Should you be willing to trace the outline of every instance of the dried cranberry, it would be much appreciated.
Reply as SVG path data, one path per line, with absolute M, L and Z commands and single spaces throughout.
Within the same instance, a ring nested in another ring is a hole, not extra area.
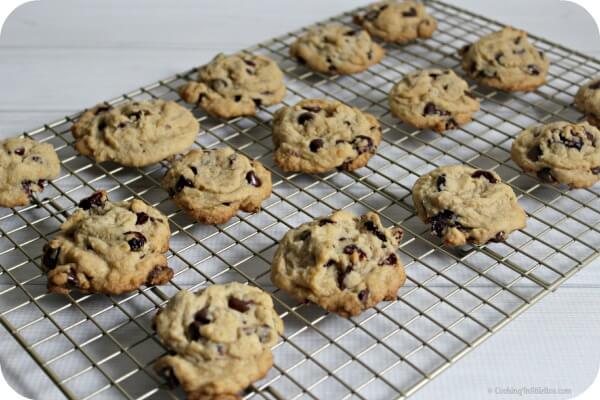
M 312 152 L 316 152 L 321 148 L 323 147 L 324 143 L 322 139 L 315 139 L 310 142 L 309 147 Z
M 321 107 L 319 106 L 303 106 L 302 109 L 315 113 L 317 113 L 321 111 Z
M 344 33 L 345 36 L 354 36 L 360 33 L 361 31 L 361 29 L 352 29 L 354 30 L 350 30 Z
M 175 190 L 176 193 L 180 192 L 186 187 L 193 187 L 193 183 L 191 180 L 186 178 L 182 175 L 181 175 L 176 183 Z
M 365 228 L 372 233 L 383 242 L 387 242 L 387 239 L 384 233 L 379 230 L 379 229 L 373 221 L 367 220 L 364 224 Z
M 355 253 L 355 252 L 359 254 L 359 260 L 362 260 L 366 258 L 366 253 L 357 246 L 353 244 L 345 246 L 343 250 L 344 254 L 351 255 Z
M 453 119 L 455 118 L 450 118 L 446 121 L 445 128 L 447 130 L 449 130 L 456 129 L 458 126 L 457 122 Z
M 332 220 L 327 218 L 322 218 L 324 219 L 320 219 L 318 223 L 319 226 L 323 226 L 328 224 L 332 224 L 336 223 Z
M 189 340 L 193 341 L 197 341 L 202 338 L 202 336 L 199 330 L 199 325 L 195 322 L 193 322 L 188 325 L 188 334 Z
M 254 98 L 252 99 L 256 107 L 260 107 L 262 104 L 262 99 L 258 98 Z
M 32 193 L 31 186 L 33 182 L 29 180 L 26 180 L 21 182 L 21 185 L 24 191 L 29 195 L 33 194 Z
M 356 150 L 359 155 L 364 153 L 373 151 L 373 140 L 369 137 L 360 135 L 355 137 L 352 141 L 352 145 Z
M 545 182 L 550 183 L 556 183 L 556 180 L 552 174 L 550 168 L 541 168 L 537 173 L 538 178 Z
M 146 237 L 140 232 L 136 232 L 130 231 L 125 233 L 127 235 L 131 235 L 134 237 L 126 241 L 128 242 L 131 251 L 138 251 L 143 248 L 146 242 Z
M 245 59 L 243 60 L 245 64 L 252 67 L 256 67 L 256 63 L 254 61 Z
M 600 166 L 596 167 L 595 167 L 591 169 L 591 171 L 593 174 L 600 175 Z
M 344 269 L 340 269 L 336 272 L 338 272 L 337 279 L 338 286 L 341 290 L 345 289 L 344 278 L 345 280 L 346 275 L 348 275 L 353 270 L 353 266 L 351 265 L 349 266 L 348 266 Z
M 396 265 L 398 261 L 396 254 L 392 253 L 389 256 L 382 260 L 378 263 L 379 266 L 390 265 Z
M 446 116 L 450 115 L 450 113 L 444 110 L 437 108 L 435 104 L 431 102 L 429 102 L 425 105 L 423 113 L 424 116 L 431 115 L 435 115 Z
M 138 212 L 140 213 L 136 213 L 136 225 L 138 225 L 145 224 L 150 218 L 147 213 L 142 212 Z
M 527 72 L 531 75 L 532 75 L 536 76 L 540 74 L 540 70 L 539 69 L 536 65 L 532 64 L 531 64 L 527 66 Z
M 562 131 L 559 135 L 560 140 L 562 144 L 569 148 L 574 148 L 580 151 L 583 146 L 583 142 L 582 138 L 578 136 L 575 132 L 571 132 L 572 138 L 568 139 Z
M 43 256 L 42 261 L 43 266 L 50 270 L 54 269 L 58 263 L 58 259 L 61 249 L 60 247 L 56 248 L 50 247 L 47 243 L 44 247 L 44 252 Z
M 513 44 L 519 45 L 520 43 L 522 38 L 520 37 L 522 36 L 517 36 L 519 37 L 515 38 L 513 42 L 515 43 Z
M 472 174 L 472 178 L 476 178 L 483 177 L 493 184 L 498 183 L 498 181 L 494 175 L 491 172 L 482 170 L 477 170 Z
M 251 301 L 245 301 L 234 297 L 230 297 L 228 301 L 228 306 L 233 309 L 242 313 L 246 312 L 250 309 L 250 305 L 254 303 Z
M 405 17 L 415 17 L 417 16 L 417 12 L 416 8 L 412 7 L 409 10 L 402 12 L 402 16 Z
M 95 207 L 103 207 L 104 205 L 104 197 L 102 192 L 95 192 L 90 196 L 81 200 L 78 204 L 78 207 L 83 209 L 84 210 L 88 210 Z
M 323 267 L 328 268 L 335 265 L 336 263 L 336 261 L 332 259 L 329 259 L 323 266 Z
M 198 324 L 204 325 L 210 323 L 211 321 L 208 317 L 208 306 L 206 306 L 194 314 L 194 319 Z
M 66 286 L 69 288 L 79 288 L 80 286 L 79 278 L 77 276 L 73 271 L 70 271 L 67 277 L 67 279 Z
M 527 156 L 530 160 L 534 161 L 538 161 L 540 157 L 543 153 L 541 148 L 538 144 L 538 146 L 533 147 L 528 151 Z
M 432 230 L 438 237 L 442 236 L 446 228 L 453 227 L 457 225 L 457 218 L 453 211 L 448 210 L 444 210 L 431 218 L 431 224 Z
M 368 298 L 369 294 L 368 288 L 363 290 L 361 290 L 357 295 L 358 299 L 363 303 L 365 303 Z
M 446 190 L 446 175 L 444 174 L 442 174 L 438 176 L 436 180 L 436 186 L 438 191 L 442 191 Z
M 600 89 L 600 80 L 597 81 L 589 85 L 589 88 L 595 90 Z
M 260 187 L 262 183 L 260 179 L 258 178 L 254 172 L 255 171 L 249 171 L 246 175 L 246 181 L 251 185 L 256 187 Z
M 157 265 L 149 272 L 146 281 L 146 286 L 151 286 L 161 284 L 172 277 L 172 272 L 167 265 Z
M 196 167 L 194 166 L 190 166 L 190 170 L 192 171 L 194 175 L 197 175 L 197 171 L 198 172 Z
M 100 105 L 102 106 L 98 106 L 94 111 L 94 114 L 98 115 L 99 114 L 108 111 L 112 109 L 112 106 L 110 105 Z
M 25 153 L 25 149 L 23 148 L 18 148 L 14 150 L 15 154 L 20 155 L 18 156 L 23 156 Z

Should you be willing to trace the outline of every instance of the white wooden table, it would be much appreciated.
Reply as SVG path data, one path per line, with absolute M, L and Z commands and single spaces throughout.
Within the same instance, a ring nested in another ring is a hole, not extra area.
M 3 27 L 0 48 L 0 137 L 10 136 L 170 75 L 202 63 L 219 51 L 230 52 L 362 4 L 368 1 L 279 0 L 249 1 L 221 0 L 130 0 L 126 2 L 115 0 L 92 1 L 56 0 L 25 4 L 12 15 Z M 443 398 L 448 399 L 516 398 L 495 393 L 497 387 L 539 387 L 570 389 L 572 394 L 550 398 L 567 398 L 584 390 L 595 377 L 600 357 L 600 263 L 596 262 L 546 298 L 415 395 L 415 399 Z M 600 41 L 593 19 L 575 4 L 555 0 L 505 0 L 501 1 L 451 0 L 450 2 L 528 30 L 552 40 L 596 56 L 600 55 Z M 11 337 L 5 334 L 0 339 L 0 357 L 7 380 L 24 395 L 35 398 L 59 398 L 58 391 Z M 545 398 L 534 394 L 531 398 Z

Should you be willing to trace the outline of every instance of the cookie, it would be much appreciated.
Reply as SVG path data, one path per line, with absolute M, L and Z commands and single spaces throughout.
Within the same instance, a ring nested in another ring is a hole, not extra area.
M 339 211 L 329 216 L 299 226 L 287 232 L 281 241 L 273 259 L 271 277 L 274 284 L 281 289 L 300 301 L 311 301 L 330 311 L 343 316 L 354 316 L 384 300 L 392 300 L 396 298 L 396 293 L 405 281 L 404 267 L 396 253 L 399 246 L 403 232 L 399 227 L 384 229 L 377 214 L 371 213 L 358 217 L 347 211 Z
M 487 86 L 505 91 L 531 91 L 544 84 L 549 66 L 549 62 L 542 52 L 535 48 L 529 41 L 526 32 L 508 27 L 505 27 L 500 31 L 489 34 L 483 37 L 478 41 L 470 45 L 464 46 L 459 52 L 462 58 L 462 67 L 469 76 Z
M 526 173 L 537 176 L 541 181 L 551 184 L 565 184 L 573 188 L 585 188 L 594 185 L 600 178 L 600 130 L 586 122 L 576 124 L 562 121 L 538 126 L 534 126 L 524 130 L 517 136 L 512 145 L 512 158 Z
M 180 96 L 186 102 L 199 105 L 210 115 L 223 118 L 230 118 L 255 115 L 260 106 L 268 106 L 278 103 L 284 98 L 286 91 L 283 73 L 274 61 L 264 56 L 241 53 L 230 55 L 219 54 L 208 64 L 199 68 L 196 80 L 188 82 L 179 89 Z
M 169 247 L 170 230 L 167 218 L 156 209 L 137 199 L 117 202 L 108 201 L 106 192 L 100 191 L 80 201 L 77 210 L 61 225 L 59 235 L 45 245 L 42 263 L 48 275 L 48 288 L 50 292 L 68 294 L 72 289 L 84 293 L 100 293 L 116 295 L 132 291 L 143 285 L 158 285 L 166 283 L 174 273 L 168 266 L 165 254 Z
M 148 166 L 163 160 L 183 151 L 192 145 L 199 130 L 199 124 L 191 112 L 173 101 L 153 100 L 149 101 L 130 101 L 114 106 L 103 104 L 99 105 L 84 113 L 72 127 L 72 132 L 75 139 L 75 148 L 83 155 L 91 157 L 97 162 L 111 161 L 125 166 L 136 167 Z
M 292 44 L 290 48 L 290 55 L 316 71 L 328 74 L 351 74 L 360 72 L 379 62 L 384 54 L 384 49 L 372 40 L 369 34 L 364 30 L 336 24 L 318 26 L 311 29 Z
M 435 169 L 417 180 L 412 190 L 413 201 L 418 215 L 422 221 L 431 224 L 432 233 L 442 238 L 445 244 L 453 246 L 460 246 L 467 243 L 484 244 L 491 241 L 499 242 L 506 240 L 512 231 L 526 227 L 526 214 L 518 202 L 513 190 L 501 181 L 500 177 L 493 171 L 479 170 L 460 165 L 455 165 Z
M 273 364 L 271 348 L 277 343 L 279 335 L 283 334 L 283 323 L 273 307 L 271 296 L 257 288 L 233 282 L 222 285 L 212 285 L 194 294 L 185 290 L 178 292 L 156 316 L 154 322 L 159 339 L 170 350 L 170 354 L 162 357 L 157 361 L 155 368 L 167 381 L 172 387 L 180 383 L 189 399 L 216 398 L 234 398 L 241 391 L 254 382 L 264 377 Z
M 479 101 L 470 93 L 468 84 L 450 69 L 427 69 L 414 72 L 407 75 L 393 87 L 389 94 L 389 103 L 392 114 L 403 121 L 421 129 L 432 129 L 440 133 L 447 130 L 454 129 L 470 121 L 474 112 L 480 109 Z
M 414 40 L 418 38 L 429 38 L 437 28 L 437 21 L 427 13 L 425 7 L 421 4 L 414 1 L 403 1 L 399 2 L 391 1 L 381 1 L 370 5 L 362 12 L 354 16 L 354 22 L 366 29 L 373 36 L 379 38 L 387 42 L 402 43 Z
M 374 155 L 381 140 L 381 128 L 376 118 L 369 114 L 334 100 L 316 100 L 304 100 L 292 106 L 281 108 L 274 114 L 273 123 L 274 160 L 279 167 L 285 171 L 300 171 L 310 173 L 319 173 L 338 169 L 350 171 L 365 166 L 370 158 Z
M 10 138 L 0 142 L 0 207 L 12 207 L 29 205 L 34 192 L 42 192 L 47 181 L 58 177 L 60 173 L 60 162 L 52 145 L 48 143 L 41 143 L 28 138 Z
M 579 89 L 575 97 L 575 106 L 586 115 L 587 120 L 592 124 L 596 126 L 600 126 L 600 78 L 595 78 L 584 85 Z
M 197 221 L 208 224 L 218 224 L 225 223 L 240 210 L 248 212 L 257 212 L 260 208 L 262 201 L 270 196 L 272 187 L 270 172 L 264 168 L 260 162 L 252 160 L 241 154 L 234 152 L 230 147 L 208 150 L 194 149 L 178 160 L 174 162 L 162 181 L 162 186 L 168 191 L 177 205 Z

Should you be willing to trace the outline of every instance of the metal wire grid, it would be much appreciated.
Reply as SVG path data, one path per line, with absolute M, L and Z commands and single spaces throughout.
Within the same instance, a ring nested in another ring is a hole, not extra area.
M 206 148 L 226 144 L 264 163 L 273 172 L 273 194 L 259 214 L 242 214 L 220 227 L 195 224 L 176 208 L 158 184 L 167 164 L 137 170 L 108 163 L 99 165 L 75 153 L 69 129 L 77 114 L 25 134 L 54 145 L 62 161 L 62 176 L 50 184 L 37 204 L 17 210 L 0 211 L 0 321 L 68 398 L 183 398 L 182 390 L 168 391 L 151 366 L 165 351 L 153 334 L 150 321 L 156 310 L 178 290 L 234 280 L 254 284 L 272 293 L 286 327 L 282 341 L 274 349 L 276 363 L 267 376 L 246 392 L 248 398 L 403 398 L 409 396 L 595 258 L 600 244 L 600 187 L 574 191 L 539 184 L 536 179 L 523 175 L 510 159 L 510 144 L 515 134 L 531 124 L 561 119 L 576 121 L 582 116 L 571 107 L 572 97 L 580 84 L 600 71 L 600 62 L 539 38 L 533 41 L 552 60 L 547 84 L 531 94 L 504 94 L 472 83 L 472 91 L 484 100 L 474 122 L 443 136 L 401 124 L 388 113 L 387 92 L 404 73 L 429 66 L 449 67 L 461 74 L 456 49 L 502 26 L 498 23 L 437 1 L 426 3 L 440 25 L 433 38 L 403 46 L 386 45 L 387 53 L 382 63 L 359 75 L 332 78 L 306 69 L 289 58 L 288 46 L 304 30 L 293 32 L 247 50 L 274 58 L 287 74 L 287 105 L 308 97 L 332 97 L 376 115 L 384 128 L 383 142 L 368 166 L 352 173 L 336 172 L 316 176 L 283 173 L 273 165 L 269 123 L 276 106 L 262 109 L 256 117 L 222 121 L 193 109 L 204 130 L 195 143 Z M 378 212 L 385 224 L 401 224 L 406 231 L 401 253 L 409 279 L 396 301 L 384 303 L 356 318 L 346 319 L 325 312 L 312 304 L 299 304 L 271 286 L 269 278 L 270 261 L 279 240 L 289 228 L 342 207 L 360 213 L 370 210 Z M 138 197 L 152 204 L 169 216 L 173 233 L 168 263 L 177 272 L 169 285 L 113 297 L 75 294 L 65 297 L 47 294 L 40 266 L 41 248 L 80 199 L 98 188 L 108 189 L 111 199 Z M 460 163 L 494 169 L 512 186 L 529 215 L 528 228 L 512 234 L 508 242 L 456 249 L 444 247 L 415 216 L 409 191 L 418 176 L 440 165 Z M 114 99 L 111 103 L 148 98 L 178 99 L 176 89 L 194 74 L 191 70 Z M 328 20 L 351 25 L 351 12 Z

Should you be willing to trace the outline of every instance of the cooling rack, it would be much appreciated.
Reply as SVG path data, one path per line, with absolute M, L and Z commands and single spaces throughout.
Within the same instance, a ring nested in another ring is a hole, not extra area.
M 248 282 L 272 293 L 286 328 L 281 342 L 274 348 L 275 364 L 267 376 L 246 391 L 244 397 L 269 399 L 334 398 L 386 399 L 408 397 L 558 286 L 597 256 L 600 245 L 600 185 L 581 191 L 549 186 L 522 174 L 509 157 L 512 138 L 526 126 L 558 120 L 578 121 L 583 117 L 571 106 L 574 94 L 583 82 L 600 72 L 599 61 L 534 36 L 531 40 L 552 60 L 547 83 L 532 93 L 505 94 L 470 82 L 473 92 L 482 99 L 481 109 L 472 123 L 444 135 L 403 125 L 388 113 L 387 92 L 404 73 L 431 66 L 452 68 L 462 75 L 456 50 L 481 36 L 502 27 L 499 23 L 438 1 L 427 1 L 428 10 L 439 20 L 439 29 L 431 39 L 403 45 L 386 45 L 386 58 L 365 72 L 348 77 L 326 76 L 309 70 L 289 58 L 288 46 L 304 29 L 262 43 L 246 50 L 275 59 L 286 74 L 288 92 L 284 104 L 292 104 L 306 97 L 331 97 L 378 116 L 383 128 L 383 142 L 367 167 L 354 171 L 312 175 L 283 173 L 273 165 L 270 120 L 279 105 L 261 109 L 256 118 L 214 119 L 196 108 L 192 110 L 204 128 L 195 145 L 205 147 L 230 146 L 264 163 L 273 173 L 273 194 L 258 214 L 242 214 L 220 227 L 196 224 L 175 207 L 159 184 L 167 163 L 141 169 L 125 168 L 112 163 L 97 164 L 75 152 L 70 127 L 77 114 L 24 134 L 54 145 L 62 161 L 62 173 L 30 207 L 0 210 L 0 321 L 67 398 L 90 399 L 168 399 L 185 397 L 181 390 L 169 390 L 151 367 L 165 351 L 151 329 L 151 320 L 157 309 L 181 288 L 194 290 L 208 284 L 233 281 Z M 399 224 L 406 230 L 400 253 L 409 277 L 395 301 L 383 303 L 355 318 L 346 319 L 330 314 L 313 305 L 297 303 L 272 286 L 269 278 L 270 262 L 279 240 L 288 229 L 342 207 L 358 213 L 377 211 L 386 225 Z M 172 232 L 169 264 L 176 272 L 170 284 L 115 297 L 74 294 L 67 297 L 47 294 L 41 266 L 41 249 L 81 198 L 98 189 L 107 189 L 111 199 L 142 198 L 169 216 Z M 438 166 L 458 163 L 495 170 L 515 191 L 529 216 L 527 229 L 512 234 L 507 242 L 475 247 L 450 248 L 443 245 L 415 215 L 410 194 L 415 179 Z M 111 100 L 112 105 L 130 99 L 162 98 L 179 101 L 176 90 L 194 74 L 193 69 Z M 327 20 L 352 25 L 352 11 Z

